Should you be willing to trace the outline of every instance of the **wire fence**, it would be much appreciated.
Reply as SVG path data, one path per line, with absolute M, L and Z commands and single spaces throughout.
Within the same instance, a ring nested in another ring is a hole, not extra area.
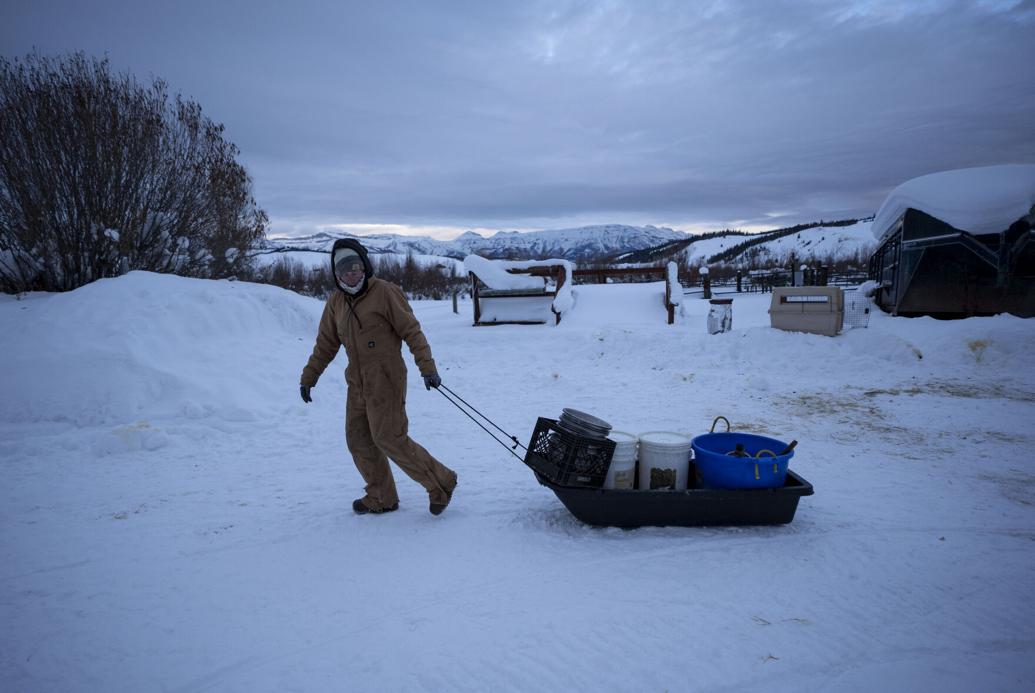
M 843 329 L 860 328 L 864 328 L 868 327 L 871 305 L 871 300 L 856 288 L 844 289 L 844 306 Z

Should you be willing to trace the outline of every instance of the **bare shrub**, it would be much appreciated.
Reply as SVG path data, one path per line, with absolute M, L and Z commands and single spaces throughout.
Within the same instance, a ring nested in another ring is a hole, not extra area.
M 449 298 L 455 290 L 462 294 L 469 291 L 467 277 L 458 271 L 455 263 L 441 264 L 428 264 L 419 262 L 412 254 L 408 254 L 404 259 L 391 255 L 376 255 L 371 258 L 374 265 L 374 272 L 376 276 L 399 285 L 410 298 L 439 300 Z
M 410 255 L 403 259 L 390 255 L 371 255 L 375 276 L 401 286 L 409 298 L 441 300 L 451 297 L 454 291 L 461 295 L 469 293 L 467 278 L 458 271 L 455 264 L 423 264 Z M 285 256 L 264 267 L 256 269 L 245 276 L 248 280 L 275 285 L 305 295 L 322 298 L 326 298 L 335 287 L 328 262 L 317 267 L 311 268 L 294 259 Z
M 224 128 L 203 115 L 200 105 L 177 95 L 170 98 L 166 84 L 158 78 L 143 86 L 129 74 L 113 75 L 108 62 L 77 53 L 58 59 L 31 53 L 22 61 L 0 57 L 0 291 L 70 290 L 96 279 L 139 269 L 204 277 L 226 277 L 247 273 L 250 249 L 264 233 L 268 218 L 252 198 L 250 177 L 236 159 L 240 151 L 223 137 Z

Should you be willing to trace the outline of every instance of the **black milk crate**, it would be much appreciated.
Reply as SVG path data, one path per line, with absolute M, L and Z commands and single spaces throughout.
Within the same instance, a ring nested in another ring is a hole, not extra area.
M 559 427 L 556 420 L 539 417 L 527 450 L 524 463 L 536 472 L 559 486 L 602 487 L 615 449 L 615 442 L 608 439 L 602 441 L 572 434 Z

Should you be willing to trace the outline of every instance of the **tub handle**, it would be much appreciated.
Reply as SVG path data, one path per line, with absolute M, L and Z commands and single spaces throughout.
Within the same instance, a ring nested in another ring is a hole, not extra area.
M 774 459 L 778 456 L 774 452 L 768 449 L 762 449 L 755 455 L 756 459 L 760 459 L 763 453 L 769 453 Z M 778 473 L 778 463 L 774 461 L 773 466 L 773 471 L 774 475 Z M 759 479 L 759 468 L 757 462 L 755 466 L 755 471 L 756 479 Z
M 731 432 L 731 426 L 729 420 L 725 417 L 720 415 L 716 417 L 713 421 L 710 432 L 714 434 L 715 427 L 719 420 L 725 421 L 727 426 L 727 432 Z

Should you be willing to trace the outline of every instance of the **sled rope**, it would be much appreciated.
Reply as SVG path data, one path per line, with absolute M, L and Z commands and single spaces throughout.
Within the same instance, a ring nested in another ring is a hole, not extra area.
M 444 385 L 439 385 L 437 389 L 443 396 L 490 436 L 520 460 L 524 460 L 514 450 L 519 447 L 528 450 L 525 446 L 521 444 L 515 436 L 509 434 L 482 413 Z M 470 413 L 468 408 L 513 442 L 512 446 L 499 438 Z

